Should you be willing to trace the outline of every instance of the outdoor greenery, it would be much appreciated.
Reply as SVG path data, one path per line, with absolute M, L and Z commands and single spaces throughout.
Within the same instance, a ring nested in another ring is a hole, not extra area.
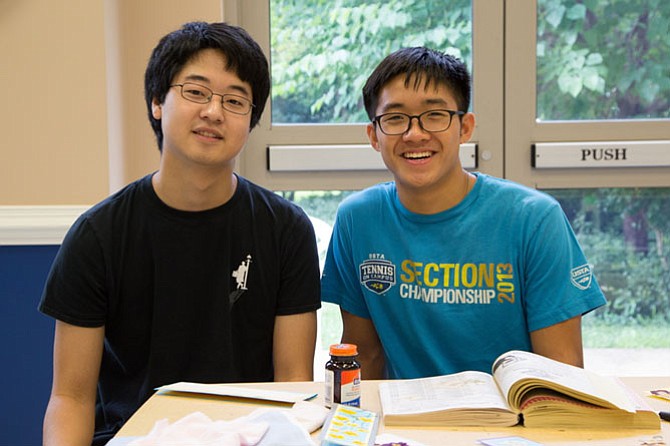
M 669 330 L 667 324 L 657 323 L 633 323 L 624 325 L 616 324 L 616 325 L 605 323 L 597 319 L 593 319 L 588 316 L 584 318 L 582 326 L 583 334 L 583 342 L 585 348 L 613 348 L 624 349 L 628 348 L 632 349 L 651 348 L 670 348 L 670 343 L 668 340 Z
M 355 191 L 283 191 L 279 194 L 285 198 L 296 203 L 310 216 L 319 218 L 327 223 L 332 227 L 336 215 L 337 207 L 342 200 Z
M 472 49 L 471 0 L 390 0 L 382 2 L 374 0 L 274 0 L 271 6 L 272 110 L 274 123 L 366 122 L 360 91 L 368 75 L 383 57 L 392 51 L 405 46 L 425 45 L 460 57 L 472 68 Z M 542 120 L 618 119 L 627 118 L 670 118 L 670 75 L 667 62 L 670 58 L 670 2 L 666 0 L 538 0 L 537 63 L 537 117 Z
M 451 0 L 445 4 L 444 0 L 387 0 L 383 2 L 370 0 L 274 0 L 271 6 L 271 51 L 273 84 L 272 95 L 272 122 L 277 123 L 347 123 L 368 121 L 362 103 L 361 90 L 368 76 L 379 62 L 389 53 L 402 47 L 423 45 L 444 51 L 461 58 L 471 67 L 471 0 Z
M 670 218 L 670 188 L 644 189 L 579 189 L 547 191 L 558 199 L 570 221 L 590 263 L 594 265 L 595 274 L 609 304 L 584 319 L 591 333 L 608 333 L 607 337 L 594 335 L 597 344 L 613 343 L 621 348 L 648 333 L 646 341 L 639 345 L 651 343 L 658 347 L 670 347 Z M 616 326 L 616 330 L 605 329 Z
M 541 120 L 559 120 L 665 118 L 670 117 L 670 38 L 670 2 L 666 0 L 538 0 L 537 65 L 537 117 Z

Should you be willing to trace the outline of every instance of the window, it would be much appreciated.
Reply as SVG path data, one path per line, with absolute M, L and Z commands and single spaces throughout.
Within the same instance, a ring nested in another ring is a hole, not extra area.
M 670 215 L 670 188 L 601 188 L 597 189 L 555 189 L 546 191 L 559 200 L 589 260 L 595 267 L 595 275 L 608 300 L 608 305 L 595 311 L 593 315 L 584 319 L 584 340 L 586 348 L 670 348 L 670 344 L 667 340 L 670 332 L 670 250 L 667 242 L 670 238 L 670 220 L 665 216 Z
M 363 123 L 368 121 L 362 103 L 361 90 L 369 74 L 388 53 L 404 46 L 424 45 L 445 51 L 466 61 L 471 68 L 472 41 L 471 0 L 451 0 L 447 8 L 441 0 L 417 2 L 405 0 L 342 0 L 338 1 L 306 0 L 297 2 L 293 0 L 271 0 L 270 5 L 270 26 L 272 73 L 272 125 L 294 123 Z
M 537 43 L 537 120 L 637 119 L 670 118 L 670 82 L 667 65 L 670 54 L 670 40 L 667 35 L 670 28 L 670 2 L 617 0 L 598 1 L 555 0 L 539 0 L 538 4 Z
M 479 93 L 474 96 L 472 108 L 485 117 L 477 128 L 474 142 L 488 147 L 486 155 L 479 161 L 478 170 L 502 176 L 502 28 L 502 3 L 491 4 L 480 0 L 450 0 L 447 8 L 442 0 L 416 2 L 411 0 L 335 0 L 270 0 L 254 3 L 253 8 L 240 1 L 224 0 L 224 11 L 241 11 L 240 22 L 261 44 L 272 61 L 272 95 L 260 124 L 252 133 L 240 166 L 245 175 L 267 187 L 277 190 L 359 189 L 390 178 L 383 166 L 362 165 L 362 157 L 373 156 L 365 132 L 366 116 L 363 110 L 360 91 L 372 68 L 388 53 L 403 46 L 428 45 L 461 57 L 475 72 L 473 90 Z M 332 154 L 332 150 L 342 149 L 339 160 L 347 167 L 336 167 L 326 159 L 311 172 L 273 169 L 268 154 L 287 147 L 308 150 L 310 154 Z M 489 31 L 476 36 L 473 32 L 477 25 Z M 493 52 L 497 57 L 484 57 L 485 52 Z
M 531 69 L 517 80 L 535 82 L 535 104 L 526 101 L 521 108 L 510 104 L 508 117 L 518 133 L 508 138 L 508 147 L 529 147 L 539 142 L 603 141 L 612 143 L 669 139 L 670 82 L 667 76 L 667 59 L 670 55 L 670 42 L 667 38 L 670 21 L 670 3 L 622 0 L 538 0 L 534 18 L 536 42 L 527 43 L 526 51 L 536 51 L 535 70 Z M 584 347 L 593 349 L 634 348 L 670 348 L 670 308 L 667 299 L 670 294 L 670 254 L 667 247 L 670 231 L 666 222 L 670 204 L 668 167 L 572 169 L 534 169 L 519 153 L 508 156 L 510 178 L 543 189 L 557 198 L 568 216 L 608 299 L 608 305 L 584 320 Z M 508 44 L 513 44 L 534 30 L 526 29 L 524 33 L 510 36 Z M 529 13 L 518 10 L 507 17 L 522 20 Z M 512 82 L 512 88 L 522 87 Z
M 670 79 L 667 75 L 667 61 L 670 56 L 670 44 L 667 39 L 670 19 L 670 6 L 668 2 L 636 0 L 535 0 L 528 2 L 506 1 L 505 72 L 505 177 L 537 188 L 612 187 L 668 187 L 668 167 L 576 169 L 572 168 L 542 169 L 534 168 L 530 161 L 532 145 L 541 143 L 666 141 L 669 145 L 668 118 L 668 102 L 670 98 Z

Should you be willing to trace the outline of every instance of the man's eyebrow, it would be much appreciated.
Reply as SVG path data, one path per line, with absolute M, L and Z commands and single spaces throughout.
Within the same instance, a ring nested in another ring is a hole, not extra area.
M 196 82 L 201 82 L 209 85 L 211 84 L 211 80 L 205 76 L 200 75 L 196 74 L 190 74 L 185 77 L 185 81 Z M 245 96 L 251 96 L 251 92 L 244 85 L 232 84 L 227 87 L 227 89 L 231 89 L 236 91 Z
M 190 74 L 185 77 L 185 81 L 198 81 L 208 83 L 210 82 L 209 78 L 206 77 L 201 75 L 194 74 Z
M 388 103 L 383 106 L 380 111 L 383 113 L 387 112 L 387 111 L 396 109 L 404 107 L 402 103 L 395 102 L 393 103 Z
M 424 101 L 422 102 L 425 103 L 427 105 L 442 105 L 447 106 L 448 104 L 449 103 L 445 100 L 441 98 L 431 98 Z
M 429 98 L 422 101 L 420 104 L 428 106 L 434 105 L 443 106 L 447 107 L 448 103 L 447 101 L 441 98 Z M 404 103 L 396 102 L 390 102 L 392 103 L 385 104 L 382 108 L 381 112 L 384 113 L 390 110 L 401 109 L 406 106 Z

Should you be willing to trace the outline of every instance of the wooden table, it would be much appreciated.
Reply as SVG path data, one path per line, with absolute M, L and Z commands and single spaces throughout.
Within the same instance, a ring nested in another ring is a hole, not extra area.
M 477 440 L 481 439 L 511 436 L 520 436 L 546 445 L 559 446 L 571 446 L 583 444 L 606 446 L 670 446 L 670 423 L 661 420 L 661 431 L 633 430 L 600 431 L 586 430 L 532 429 L 520 426 L 508 428 L 448 428 L 407 428 L 385 427 L 381 422 L 379 432 L 393 433 L 429 446 L 439 446 L 480 445 Z M 201 411 L 213 419 L 231 420 L 249 414 L 260 407 L 289 408 L 287 404 L 227 397 L 188 394 L 156 393 L 137 411 L 118 433 L 116 437 L 139 436 L 147 435 L 156 421 L 166 418 L 173 422 L 192 412 Z M 248 386 L 259 388 L 300 392 L 319 392 L 313 402 L 323 403 L 323 382 L 304 382 L 302 383 L 270 383 L 234 384 L 234 386 Z M 651 389 L 670 387 L 670 377 L 637 377 L 621 379 L 634 390 L 642 394 Z M 379 381 L 363 381 L 362 386 L 362 408 L 381 413 L 378 392 Z M 670 411 L 670 402 L 644 396 L 651 407 L 658 410 Z M 316 443 L 320 430 L 311 434 Z

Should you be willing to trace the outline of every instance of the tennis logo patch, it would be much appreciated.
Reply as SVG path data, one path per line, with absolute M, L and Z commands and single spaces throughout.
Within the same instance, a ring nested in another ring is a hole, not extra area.
M 369 290 L 377 294 L 382 294 L 395 285 L 395 272 L 396 268 L 394 264 L 387 260 L 381 259 L 368 259 L 359 265 L 360 283 Z
M 590 265 L 586 264 L 572 269 L 571 272 L 571 282 L 578 288 L 582 290 L 586 290 L 590 287 L 592 279 L 592 270 Z

